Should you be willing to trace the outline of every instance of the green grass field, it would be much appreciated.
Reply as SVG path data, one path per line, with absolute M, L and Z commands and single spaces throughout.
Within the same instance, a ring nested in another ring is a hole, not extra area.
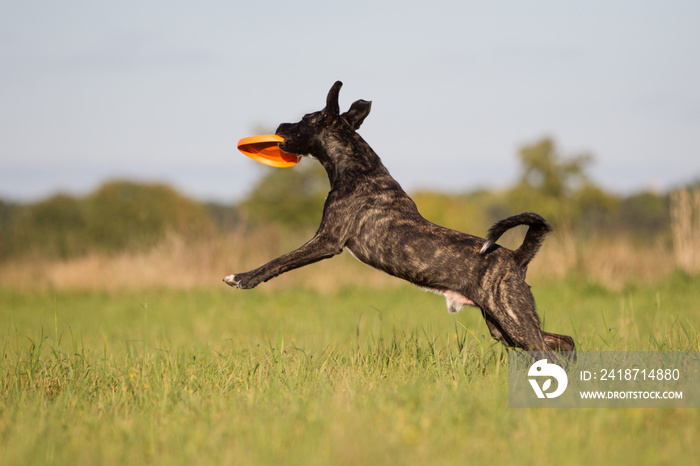
M 443 298 L 407 285 L 381 291 L 356 288 L 325 294 L 304 289 L 236 291 L 223 285 L 216 290 L 155 290 L 147 292 L 0 291 L 0 463 L 8 465 L 97 464 L 367 464 L 444 465 L 495 462 L 505 464 L 686 464 L 700 456 L 700 415 L 696 409 L 510 409 L 507 404 L 507 351 L 491 339 L 477 310 L 466 308 L 456 316 L 447 314 Z M 635 350 L 700 351 L 700 279 L 678 275 L 655 286 L 633 286 L 617 291 L 566 281 L 532 285 L 547 330 L 574 335 L 580 350 Z

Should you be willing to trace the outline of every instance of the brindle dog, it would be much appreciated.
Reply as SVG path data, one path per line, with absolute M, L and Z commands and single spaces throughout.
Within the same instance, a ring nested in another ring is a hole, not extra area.
M 340 115 L 338 97 L 342 84 L 339 80 L 329 90 L 325 109 L 304 116 L 298 123 L 280 125 L 275 133 L 284 138 L 279 148 L 287 152 L 317 159 L 328 173 L 330 187 L 319 230 L 306 244 L 252 271 L 227 276 L 224 281 L 233 287 L 248 289 L 288 271 L 334 256 L 347 249 L 358 259 L 366 264 L 446 297 L 449 312 L 456 312 L 464 306 L 475 306 L 480 308 L 492 336 L 506 346 L 547 353 L 551 351 L 575 351 L 572 337 L 542 331 L 535 307 L 535 302 L 525 278 L 528 265 L 552 227 L 535 213 L 525 213 L 504 219 L 493 226 L 484 239 L 433 224 L 422 217 L 413 201 L 392 177 L 377 155 L 356 131 L 370 112 L 371 102 L 360 100 L 353 103 L 347 112 Z M 523 244 L 514 251 L 494 244 L 505 231 L 519 225 L 529 225 Z

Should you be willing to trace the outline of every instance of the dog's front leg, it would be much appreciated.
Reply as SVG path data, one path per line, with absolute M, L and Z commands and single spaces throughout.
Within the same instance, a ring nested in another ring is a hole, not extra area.
M 340 253 L 343 249 L 343 245 L 336 241 L 326 236 L 317 234 L 309 241 L 298 249 L 283 255 L 254 270 L 248 272 L 230 275 L 224 278 L 224 282 L 231 286 L 243 289 L 250 289 L 283 273 L 321 260 L 329 258 Z

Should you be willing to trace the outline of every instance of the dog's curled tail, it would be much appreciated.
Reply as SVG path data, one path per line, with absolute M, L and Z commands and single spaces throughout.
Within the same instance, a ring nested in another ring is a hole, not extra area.
M 529 227 L 522 244 L 519 248 L 514 251 L 515 260 L 524 270 L 532 259 L 533 259 L 547 235 L 552 231 L 552 228 L 546 220 L 539 215 L 534 213 L 523 213 L 502 220 L 496 223 L 489 229 L 486 241 L 479 253 L 485 254 L 506 231 L 520 225 L 528 225 Z

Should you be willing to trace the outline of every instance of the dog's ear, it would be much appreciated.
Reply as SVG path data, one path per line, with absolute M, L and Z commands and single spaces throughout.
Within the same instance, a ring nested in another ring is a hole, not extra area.
M 358 100 L 352 104 L 349 110 L 340 116 L 345 119 L 354 130 L 358 130 L 365 119 L 369 115 L 371 108 L 371 102 L 363 100 Z
M 330 90 L 327 96 L 326 108 L 322 111 L 326 114 L 331 116 L 338 117 L 339 115 L 339 91 L 343 84 L 341 81 L 336 81 Z

